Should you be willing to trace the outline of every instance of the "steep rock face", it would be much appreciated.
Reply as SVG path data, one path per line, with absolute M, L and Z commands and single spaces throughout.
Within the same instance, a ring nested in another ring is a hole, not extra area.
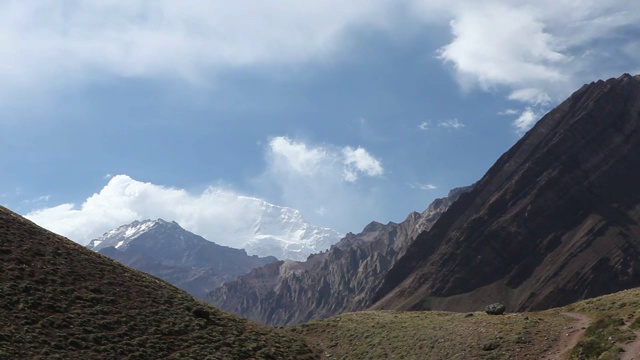
M 165 280 L 197 297 L 202 298 L 210 291 L 218 287 L 226 281 L 230 281 L 254 268 L 278 260 L 273 257 L 248 256 L 245 251 L 218 245 L 183 229 L 176 223 L 159 220 L 136 221 L 109 231 L 99 238 L 91 241 L 87 247 L 122 263 Z
M 451 191 L 448 197 L 434 201 L 422 214 L 412 213 L 401 224 L 391 223 L 385 225 L 374 222 L 365 227 L 362 232 L 357 235 L 350 233 L 328 251 L 313 255 L 305 262 L 281 261 L 258 268 L 232 282 L 226 284 L 210 293 L 206 300 L 222 308 L 263 323 L 278 325 L 298 323 L 314 319 L 319 319 L 343 312 L 361 310 L 370 305 L 372 297 L 376 292 L 384 275 L 397 259 L 405 253 L 408 244 L 422 231 L 431 227 L 440 215 L 462 193 L 469 188 L 459 188 Z
M 502 156 L 470 192 L 461 196 L 429 231 L 421 234 L 386 276 L 373 308 L 476 310 L 489 303 L 498 301 L 506 304 L 509 311 L 547 308 L 640 285 L 640 135 L 640 76 L 625 75 L 619 78 L 596 82 L 584 86 L 547 115 L 514 146 Z

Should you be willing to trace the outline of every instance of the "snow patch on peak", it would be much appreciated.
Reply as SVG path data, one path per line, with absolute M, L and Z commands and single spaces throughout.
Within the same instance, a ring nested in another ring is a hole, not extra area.
M 160 222 L 156 221 L 150 221 L 150 220 L 140 223 L 136 224 L 138 225 L 127 227 L 123 235 L 123 237 L 128 238 L 133 238 L 138 236 L 138 235 L 147 231 L 158 224 Z
M 100 238 L 92 240 L 87 246 L 91 250 L 98 251 L 104 248 L 112 246 L 118 249 L 124 247 L 126 248 L 131 241 L 152 229 L 161 224 L 170 224 L 162 219 L 153 220 L 135 221 L 129 224 L 123 225 L 117 228 L 111 230 L 102 235 Z
M 174 221 L 170 222 L 161 219 L 138 221 L 110 230 L 100 237 L 91 241 L 87 247 L 96 251 L 109 246 L 116 246 L 120 249 L 126 248 L 130 242 L 145 233 L 159 226 L 168 227 L 175 226 L 199 235 L 217 244 L 245 250 L 248 255 L 256 255 L 261 257 L 272 256 L 282 260 L 289 259 L 303 262 L 309 255 L 324 251 L 341 239 L 343 235 L 332 229 L 314 226 L 305 220 L 299 210 L 275 205 L 260 199 L 212 189 L 207 194 L 207 202 L 233 204 L 223 209 L 213 206 L 187 217 L 180 218 L 180 225 Z

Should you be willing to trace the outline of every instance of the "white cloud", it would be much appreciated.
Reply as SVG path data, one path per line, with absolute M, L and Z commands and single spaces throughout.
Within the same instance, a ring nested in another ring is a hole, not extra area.
M 451 65 L 461 86 L 467 90 L 477 87 L 487 91 L 506 88 L 509 92 L 507 98 L 527 105 L 514 125 L 520 132 L 533 122 L 531 114 L 542 112 L 547 105 L 564 99 L 581 84 L 631 71 L 618 59 L 634 59 L 632 54 L 637 53 L 637 38 L 628 34 L 640 30 L 640 3 L 620 0 L 606 2 L 591 0 L 574 1 L 568 0 L 541 0 L 526 2 L 512 2 L 491 0 L 482 2 L 460 1 L 450 7 L 449 17 L 453 40 L 438 51 L 438 56 L 443 62 Z
M 345 35 L 350 30 L 362 26 L 384 28 L 387 24 L 391 0 L 375 0 L 362 3 L 350 3 L 337 0 L 315 1 L 293 1 L 281 0 L 232 2 L 220 0 L 185 0 L 181 1 L 112 0 L 107 2 L 77 1 L 70 2 L 48 1 L 0 1 L 0 45 L 2 52 L 0 59 L 0 90 L 9 91 L 17 86 L 25 88 L 46 84 L 93 81 L 105 76 L 128 77 L 160 77 L 185 79 L 196 82 L 209 72 L 245 66 L 282 65 L 324 61 L 342 47 Z
M 110 179 L 107 185 L 78 206 L 68 203 L 31 212 L 26 217 L 44 227 L 80 243 L 85 244 L 109 230 L 121 225 L 137 220 L 162 218 L 168 221 L 177 221 L 182 227 L 219 244 L 240 248 L 250 239 L 260 218 L 264 213 L 264 207 L 260 201 L 231 191 L 211 186 L 199 194 L 194 194 L 182 189 L 172 188 L 135 180 L 125 175 L 116 175 Z M 270 226 L 263 222 L 262 226 Z M 262 229 L 268 232 L 274 230 Z
M 535 105 L 546 105 L 550 103 L 551 99 L 548 94 L 541 90 L 536 88 L 524 88 L 513 91 L 509 94 L 508 99 L 528 103 Z
M 437 186 L 433 184 L 429 183 L 421 184 L 423 183 L 412 183 L 414 184 L 409 184 L 410 187 L 415 189 L 426 190 L 433 190 L 437 189 Z
M 344 158 L 343 162 L 345 166 L 344 171 L 344 177 L 346 181 L 352 182 L 356 181 L 359 175 L 362 174 L 370 176 L 378 176 L 383 175 L 384 171 L 380 161 L 367 152 L 364 148 L 360 147 L 354 149 L 354 148 L 348 146 L 342 149 L 342 154 Z
M 504 111 L 498 112 L 498 115 L 514 115 L 518 113 L 519 111 L 515 109 L 505 109 Z
M 271 150 L 271 154 L 275 157 L 282 158 L 274 162 L 276 164 L 282 164 L 292 171 L 307 176 L 315 175 L 319 171 L 324 161 L 330 161 L 331 155 L 324 149 L 320 147 L 310 148 L 305 144 L 301 142 L 295 142 L 286 137 L 281 136 L 272 138 L 269 144 Z
M 461 123 L 459 120 L 454 118 L 454 119 L 449 120 L 438 123 L 439 128 L 440 127 L 452 129 L 459 129 L 465 127 L 465 124 Z
M 361 174 L 372 177 L 383 175 L 384 171 L 380 161 L 374 157 L 365 149 L 361 147 L 355 148 L 348 146 L 341 148 L 334 146 L 317 146 L 313 147 L 299 141 L 295 141 L 285 136 L 272 137 L 269 143 L 269 163 L 272 171 L 306 177 L 319 176 L 338 176 L 342 172 L 344 181 L 355 182 Z
M 263 173 L 254 180 L 254 184 L 260 193 L 270 199 L 278 199 L 278 203 L 301 210 L 312 223 L 333 228 L 341 232 L 357 231 L 368 222 L 380 216 L 379 207 L 375 206 L 380 200 L 376 185 L 378 181 L 367 181 L 367 179 L 376 179 L 384 174 L 383 164 L 367 150 L 361 147 L 339 146 L 329 144 L 313 145 L 286 137 L 273 137 L 266 148 L 266 167 Z M 306 164 L 299 159 L 308 159 Z M 283 153 L 296 155 L 284 156 Z
M 627 52 L 635 47 L 636 39 L 631 36 L 620 36 L 621 32 L 640 27 L 640 3 L 620 0 L 607 2 L 584 0 L 578 5 L 571 0 L 539 0 L 534 2 L 520 3 L 493 0 L 481 2 L 462 1 L 451 7 L 450 15 L 451 19 L 450 26 L 455 39 L 439 50 L 439 57 L 445 62 L 452 64 L 462 84 L 468 87 L 477 85 L 485 89 L 506 85 L 515 91 L 527 89 L 530 95 L 543 94 L 552 97 L 559 95 L 563 96 L 581 82 L 596 80 L 592 78 L 581 78 L 608 66 L 602 62 L 604 56 Z M 522 96 L 519 100 L 529 102 L 537 96 Z
M 418 125 L 418 128 L 421 130 L 425 131 L 429 129 L 429 122 L 425 121 L 424 121 Z
M 116 0 L 98 2 L 84 1 L 65 2 L 46 0 L 42 1 L 0 1 L 0 100 L 15 94 L 47 92 L 51 88 L 74 86 L 121 77 L 176 79 L 208 84 L 221 72 L 233 69 L 284 67 L 331 61 L 343 56 L 358 29 L 377 29 L 404 34 L 408 26 L 449 25 L 453 40 L 442 45 L 436 55 L 445 63 L 451 65 L 461 85 L 469 90 L 475 87 L 490 91 L 506 88 L 512 100 L 522 102 L 527 106 L 559 101 L 584 82 L 638 70 L 634 62 L 640 48 L 637 38 L 629 35 L 640 28 L 640 2 L 623 0 L 601 1 L 592 0 L 482 1 L 461 0 L 454 2 L 439 0 L 372 0 L 357 2 L 330 0 L 323 1 L 253 0 L 242 2 L 191 0 L 178 1 Z M 616 60 L 624 57 L 636 67 L 629 69 Z M 16 101 L 24 96 L 12 96 Z
M 530 129 L 536 122 L 541 116 L 535 112 L 531 107 L 527 107 L 513 123 L 519 133 L 523 133 Z
M 22 203 L 25 204 L 33 204 L 37 203 L 48 202 L 50 198 L 50 195 L 44 195 L 31 199 L 23 200 Z
M 552 65 L 561 62 L 566 62 L 569 58 L 561 52 L 563 47 L 555 42 L 553 36 L 545 32 L 544 24 L 536 18 L 535 12 L 528 8 L 519 8 L 498 3 L 491 2 L 486 5 L 467 10 L 459 14 L 451 22 L 451 28 L 454 35 L 454 40 L 439 50 L 439 57 L 446 62 L 452 63 L 463 81 L 479 84 L 482 88 L 487 89 L 497 84 L 520 84 L 539 79 L 553 81 L 563 80 L 563 73 Z

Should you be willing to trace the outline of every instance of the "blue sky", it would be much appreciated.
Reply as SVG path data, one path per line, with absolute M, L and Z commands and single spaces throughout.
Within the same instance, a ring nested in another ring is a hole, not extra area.
M 169 1 L 116 0 L 105 2 L 78 1 L 0 2 L 0 170 L 0 203 L 80 242 L 131 220 L 158 217 L 159 209 L 179 208 L 194 212 L 204 206 L 233 208 L 233 201 L 202 204 L 203 194 L 214 190 L 255 197 L 300 210 L 309 223 L 355 233 L 370 221 L 402 221 L 410 211 L 421 211 L 436 197 L 445 196 L 450 188 L 472 184 L 542 116 L 584 83 L 640 71 L 640 3 L 625 1 L 477 1 L 377 0 L 352 2 L 336 1 Z M 174 190 L 187 196 L 176 201 Z

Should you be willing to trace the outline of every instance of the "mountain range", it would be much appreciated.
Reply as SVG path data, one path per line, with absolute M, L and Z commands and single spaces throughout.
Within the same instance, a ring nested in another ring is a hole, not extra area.
M 471 187 L 452 189 L 448 197 L 436 200 L 422 213 L 413 212 L 400 224 L 390 222 L 386 225 L 375 222 L 368 224 L 360 234 L 349 233 L 338 243 L 332 246 L 328 251 L 313 255 L 306 262 L 279 261 L 254 270 L 232 282 L 228 282 L 210 293 L 206 298 L 210 303 L 253 320 L 273 325 L 279 325 L 304 322 L 350 311 L 354 311 L 368 307 L 371 299 L 381 285 L 384 276 L 399 258 L 403 256 L 413 239 L 422 231 L 428 230 L 448 207 L 462 194 L 469 191 Z
M 450 204 L 434 223 L 420 228 L 420 216 L 412 214 L 401 224 L 370 224 L 358 235 L 349 234 L 327 252 L 310 258 L 305 262 L 284 262 L 268 264 L 213 291 L 206 299 L 222 308 L 268 324 L 298 323 L 347 311 L 371 309 L 474 311 L 491 302 L 503 302 L 509 311 L 540 310 L 640 285 L 640 193 L 637 189 L 640 179 L 640 76 L 626 75 L 585 85 L 545 116 L 489 169 L 485 176 L 466 192 L 444 201 Z
M 316 320 L 291 327 L 268 327 L 234 316 L 196 299 L 163 280 L 135 270 L 43 229 L 0 205 L 0 359 L 62 358 L 67 359 L 110 358 L 135 359 L 307 359 L 466 358 L 511 359 L 517 358 L 630 359 L 640 354 L 640 194 L 640 76 L 624 75 L 618 78 L 587 84 L 545 116 L 470 187 L 452 190 L 448 197 L 434 201 L 423 213 L 411 213 L 402 223 L 369 223 L 359 235 L 350 233 L 326 251 L 308 257 L 306 261 L 283 260 L 267 263 L 208 293 L 207 300 L 229 310 L 269 324 L 291 324 Z M 92 249 L 165 269 L 176 268 L 240 271 L 244 263 L 276 260 L 248 256 L 245 251 L 219 246 L 184 230 L 176 223 L 150 219 L 114 229 L 90 244 Z M 478 311 L 493 302 L 505 303 L 508 314 L 497 316 Z
M 274 257 L 266 257 L 250 256 L 243 250 L 218 245 L 186 230 L 176 223 L 159 220 L 138 221 L 121 226 L 106 233 L 101 237 L 90 242 L 87 247 L 122 263 L 165 280 L 199 298 L 204 298 L 207 293 L 221 285 L 226 281 L 230 281 L 254 268 L 278 260 Z

